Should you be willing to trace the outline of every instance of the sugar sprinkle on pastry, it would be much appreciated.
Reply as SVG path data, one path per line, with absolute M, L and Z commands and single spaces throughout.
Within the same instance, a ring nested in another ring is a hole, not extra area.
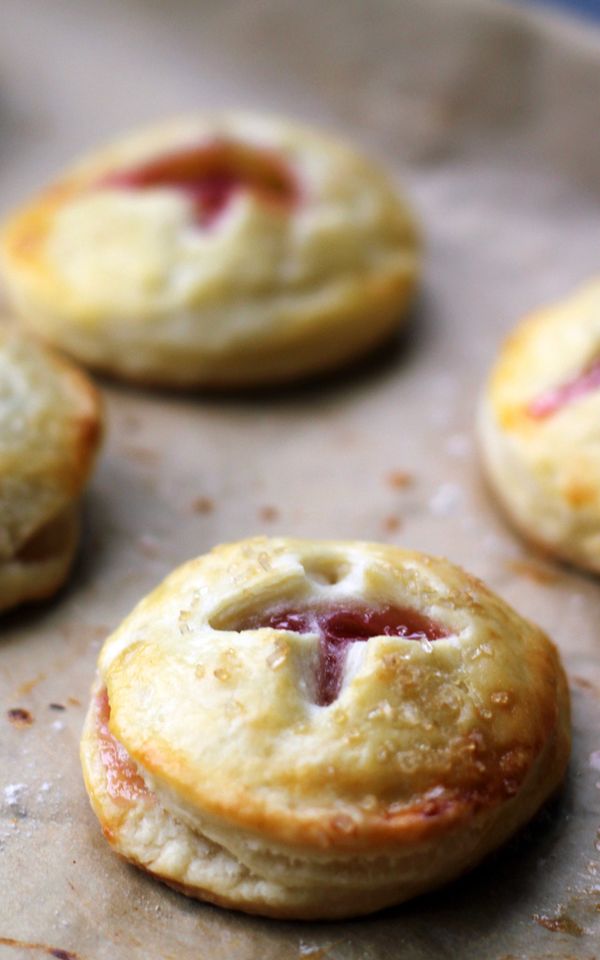
M 375 543 L 256 538 L 219 547 L 179 568 L 135 608 L 102 648 L 80 752 L 89 796 L 107 839 L 125 858 L 189 895 L 252 913 L 285 918 L 336 918 L 368 913 L 431 889 L 467 870 L 524 824 L 561 782 L 570 750 L 569 694 L 558 653 L 546 636 L 475 579 L 445 560 Z

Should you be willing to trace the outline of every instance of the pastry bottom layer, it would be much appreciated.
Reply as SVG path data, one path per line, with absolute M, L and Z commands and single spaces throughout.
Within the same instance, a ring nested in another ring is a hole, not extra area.
M 155 318 L 108 316 L 98 326 L 71 320 L 30 298 L 27 287 L 14 282 L 13 295 L 20 314 L 35 334 L 86 366 L 105 375 L 149 386 L 186 390 L 252 389 L 280 385 L 326 373 L 353 362 L 375 348 L 402 326 L 415 286 L 415 256 L 407 254 L 391 267 L 372 276 L 356 277 L 343 283 L 330 297 L 315 297 L 303 312 L 286 304 L 240 304 L 239 312 L 247 311 L 250 334 L 225 336 L 222 343 L 211 343 L 201 332 L 202 315 L 191 309 L 173 310 L 168 316 Z M 229 307 L 216 312 L 210 325 L 218 330 L 226 326 Z M 262 323 L 262 311 L 277 317 L 277 322 Z
M 471 868 L 531 818 L 546 797 L 557 787 L 565 768 L 558 735 L 551 737 L 517 795 L 492 809 L 473 811 L 470 816 L 439 836 L 419 841 L 408 838 L 392 849 L 347 854 L 331 849 L 285 848 L 266 837 L 246 838 L 232 825 L 214 827 L 199 812 L 196 817 L 170 797 L 159 796 L 148 785 L 123 748 L 108 731 L 108 721 L 99 717 L 103 686 L 96 685 L 82 736 L 81 753 L 84 777 L 90 800 L 108 841 L 120 855 L 182 893 L 220 905 L 263 916 L 293 919 L 339 919 L 369 913 L 396 904 L 437 887 Z M 112 762 L 126 764 L 123 795 L 114 786 L 120 771 L 106 768 Z
M 56 592 L 67 578 L 79 540 L 80 518 L 79 505 L 73 504 L 39 530 L 11 557 L 0 560 L 0 613 L 23 603 L 46 599 Z

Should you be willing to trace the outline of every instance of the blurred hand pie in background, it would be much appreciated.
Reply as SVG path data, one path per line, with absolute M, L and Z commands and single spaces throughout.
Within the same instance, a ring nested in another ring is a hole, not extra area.
M 600 281 L 595 281 L 557 305 L 542 309 L 525 319 L 505 343 L 492 372 L 480 409 L 479 430 L 484 466 L 495 493 L 516 527 L 530 540 L 555 556 L 600 573 Z
M 420 249 L 412 216 L 389 178 L 358 152 L 314 130 L 285 121 L 249 115 L 229 114 L 173 121 L 132 135 L 90 156 L 14 214 L 3 230 L 2 269 L 15 310 L 33 330 L 83 363 L 124 379 L 172 387 L 242 387 L 282 382 L 338 367 L 378 344 L 400 324 L 414 288 Z
M 0 612 L 26 601 L 42 599 L 54 593 L 66 579 L 78 543 L 79 527 L 79 499 L 91 470 L 101 435 L 101 413 L 99 397 L 89 379 L 70 364 L 5 325 L 0 325 Z

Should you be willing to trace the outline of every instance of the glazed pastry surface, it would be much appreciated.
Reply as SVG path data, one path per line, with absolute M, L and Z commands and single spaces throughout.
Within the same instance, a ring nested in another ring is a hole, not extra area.
M 82 761 L 89 797 L 109 841 L 125 857 L 193 896 L 263 915 L 308 918 L 351 916 L 394 904 L 438 885 L 469 868 L 529 819 L 562 779 L 569 752 L 569 704 L 565 677 L 555 648 L 544 635 L 473 578 L 444 560 L 377 544 L 258 538 L 224 546 L 179 568 L 142 601 L 105 644 L 82 742 Z

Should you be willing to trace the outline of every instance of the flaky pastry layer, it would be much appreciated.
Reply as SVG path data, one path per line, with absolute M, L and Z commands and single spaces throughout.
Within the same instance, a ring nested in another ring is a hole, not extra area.
M 569 753 L 569 700 L 564 674 L 555 648 L 546 637 L 473 578 L 445 561 L 377 544 L 256 539 L 218 548 L 178 569 L 126 619 L 101 650 L 97 685 L 82 742 L 82 758 L 88 793 L 109 841 L 126 857 L 191 894 L 251 912 L 294 917 L 337 917 L 369 912 L 436 886 L 476 863 L 528 819 L 561 781 Z M 244 628 L 254 615 L 275 606 L 345 608 L 358 601 L 376 609 L 386 605 L 415 610 L 443 626 L 446 634 L 434 640 L 375 635 L 349 649 L 337 697 L 327 706 L 319 705 L 315 689 L 319 636 L 270 627 Z M 98 690 L 108 698 L 110 733 L 142 787 L 119 796 L 98 725 Z

